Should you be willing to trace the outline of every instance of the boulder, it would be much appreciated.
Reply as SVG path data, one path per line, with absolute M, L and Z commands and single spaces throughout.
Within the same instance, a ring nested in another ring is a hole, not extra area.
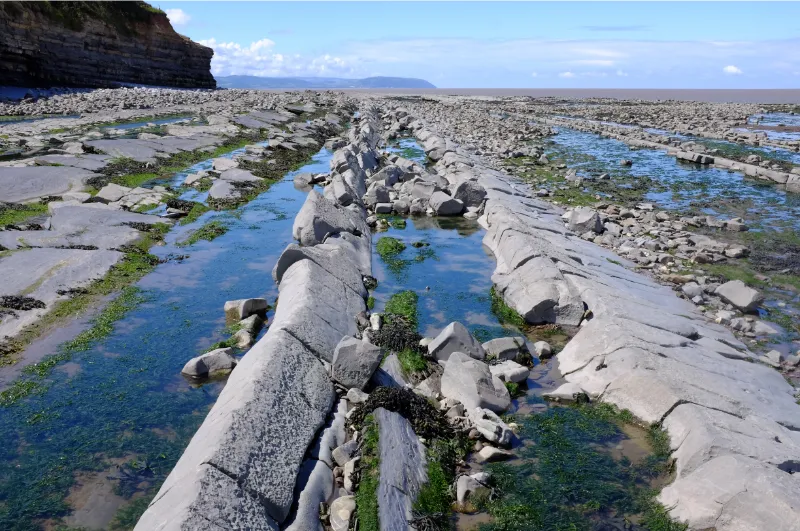
M 476 428 L 487 441 L 504 446 L 508 446 L 511 442 L 514 436 L 513 432 L 509 426 L 495 413 L 490 410 L 482 408 L 477 408 L 470 412 L 470 419 Z
M 345 336 L 336 347 L 332 360 L 331 371 L 331 378 L 345 387 L 363 389 L 368 382 L 379 365 L 383 355 L 382 348 L 350 336 Z
M 586 207 L 576 207 L 570 214 L 568 224 L 569 229 L 579 234 L 582 234 L 588 231 L 599 233 L 603 232 L 603 226 L 599 214 L 593 209 Z
M 527 348 L 525 338 L 521 336 L 512 337 L 498 338 L 489 341 L 482 344 L 487 357 L 492 357 L 501 360 L 515 360 L 521 355 L 530 355 Z
M 243 299 L 228 301 L 224 304 L 224 311 L 226 316 L 229 320 L 240 321 L 245 319 L 255 314 L 263 314 L 270 307 L 265 298 L 253 298 L 251 299 Z
M 330 524 L 333 531 L 347 531 L 350 527 L 350 522 L 353 514 L 356 508 L 355 496 L 341 496 L 333 501 L 330 507 Z
M 209 190 L 209 199 L 219 201 L 231 201 L 239 199 L 241 195 L 239 192 L 229 181 L 218 180 L 214 182 Z
M 453 191 L 453 197 L 458 200 L 459 200 L 467 207 L 479 207 L 483 202 L 486 196 L 486 190 L 479 184 L 477 182 L 465 180 L 458 184 Z
M 500 379 L 492 375 L 488 365 L 461 352 L 454 352 L 449 357 L 446 363 L 441 382 L 441 390 L 443 395 L 448 398 L 453 398 L 460 401 L 469 411 L 479 407 L 500 413 L 509 407 L 511 400 L 508 390 Z
M 528 378 L 530 371 L 528 368 L 511 360 L 507 360 L 498 364 L 490 366 L 490 372 L 504 382 L 512 382 L 516 383 L 524 381 Z
M 508 460 L 514 457 L 514 454 L 510 451 L 490 446 L 484 446 L 477 454 L 475 457 L 479 463 L 490 463 Z
M 543 393 L 543 397 L 556 401 L 572 401 L 576 400 L 576 397 L 584 392 L 579 384 L 573 382 L 569 382 L 563 384 L 556 389 L 555 390 Z
M 438 336 L 428 344 L 428 351 L 429 355 L 437 360 L 442 361 L 448 360 L 451 354 L 455 352 L 461 352 L 473 358 L 482 360 L 487 356 L 482 345 L 474 338 L 466 327 L 458 322 L 452 322 L 440 332 Z
M 727 302 L 728 302 L 744 312 L 750 312 L 755 310 L 763 300 L 763 296 L 756 290 L 748 287 L 740 280 L 733 280 L 720 285 L 714 292 Z
M 470 476 L 466 475 L 459 476 L 456 483 L 457 503 L 462 504 L 467 503 L 468 497 L 472 494 L 482 494 L 487 495 L 491 492 L 491 488 L 486 485 L 490 476 L 487 472 L 480 472 Z
M 358 235 L 367 232 L 366 223 L 356 217 L 359 215 L 344 208 L 339 208 L 332 202 L 325 198 L 315 190 L 311 190 L 308 195 L 304 204 L 295 219 L 293 227 L 293 237 L 303 245 L 312 246 L 323 242 L 326 236 L 343 232 L 348 232 Z
M 432 194 L 429 201 L 429 205 L 437 215 L 443 216 L 460 215 L 464 208 L 464 205 L 461 201 L 450 196 L 441 191 L 437 191 Z
M 216 349 L 192 359 L 186 363 L 181 372 L 186 375 L 197 378 L 205 377 L 213 373 L 233 369 L 237 363 L 232 354 L 233 352 L 232 348 Z

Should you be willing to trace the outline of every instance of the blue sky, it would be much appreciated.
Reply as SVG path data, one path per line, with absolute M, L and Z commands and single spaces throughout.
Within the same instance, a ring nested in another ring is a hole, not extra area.
M 211 71 L 216 75 L 367 77 L 377 75 L 425 78 L 439 87 L 524 88 L 800 88 L 800 3 L 794 2 L 266 2 L 181 2 L 151 2 L 167 11 L 176 31 L 216 49 Z

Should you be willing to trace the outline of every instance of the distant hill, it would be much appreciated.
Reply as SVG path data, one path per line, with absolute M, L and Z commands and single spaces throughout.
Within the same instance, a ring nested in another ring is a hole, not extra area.
M 315 89 L 376 88 L 437 88 L 432 84 L 422 79 L 393 77 L 370 77 L 362 79 L 352 79 L 321 77 L 263 77 L 243 75 L 235 75 L 233 76 L 221 76 L 216 78 L 218 88 L 269 89 Z

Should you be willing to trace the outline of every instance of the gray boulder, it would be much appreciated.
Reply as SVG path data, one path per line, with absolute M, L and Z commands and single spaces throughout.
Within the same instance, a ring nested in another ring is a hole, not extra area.
M 450 355 L 445 367 L 441 382 L 442 393 L 445 397 L 455 399 L 462 403 L 468 411 L 479 407 L 497 412 L 501 412 L 508 408 L 511 402 L 509 393 L 502 381 L 491 373 L 488 365 L 461 352 L 455 352 Z
M 599 233 L 603 232 L 603 226 L 599 214 L 593 209 L 586 207 L 576 207 L 570 214 L 568 224 L 569 229 L 579 234 L 582 234 L 588 231 Z
M 477 408 L 469 413 L 470 419 L 476 428 L 484 438 L 490 442 L 504 446 L 508 446 L 511 442 L 514 436 L 513 431 L 497 414 L 490 410 L 481 408 Z
M 332 360 L 331 373 L 332 379 L 345 387 L 362 389 L 367 384 L 380 363 L 383 353 L 381 348 L 350 336 L 345 336 L 336 347 Z
M 452 353 L 457 352 L 463 353 L 473 358 L 482 360 L 487 356 L 482 345 L 472 336 L 467 328 L 459 322 L 452 322 L 440 332 L 438 336 L 428 344 L 428 352 L 430 356 L 437 360 L 442 361 L 448 360 Z
M 529 354 L 524 337 L 519 336 L 513 337 L 498 338 L 488 341 L 482 345 L 486 353 L 487 357 L 493 357 L 500 360 L 514 360 L 520 355 Z
M 483 202 L 486 196 L 486 191 L 483 186 L 473 181 L 463 181 L 454 188 L 453 197 L 459 200 L 467 207 L 479 207 Z
M 241 195 L 235 187 L 230 182 L 221 180 L 218 180 L 214 182 L 209 190 L 209 199 L 219 201 L 227 201 L 239 199 Z
M 253 298 L 251 299 L 243 299 L 228 301 L 224 304 L 224 311 L 227 318 L 231 320 L 240 321 L 253 315 L 265 312 L 269 307 L 266 299 L 260 298 Z
M 518 383 L 526 380 L 530 373 L 530 369 L 511 360 L 507 360 L 498 364 L 489 366 L 492 374 L 504 382 L 509 382 Z
M 728 302 L 744 312 L 750 312 L 755 310 L 763 300 L 763 296 L 756 290 L 748 287 L 740 280 L 733 280 L 725 283 L 719 286 L 714 292 L 727 302 Z
M 294 221 L 293 230 L 293 237 L 303 245 L 313 246 L 323 242 L 327 235 L 348 232 L 356 234 L 367 233 L 366 223 L 357 219 L 357 214 L 346 209 L 337 207 L 334 203 L 328 200 L 315 190 L 311 190 L 308 195 L 304 204 Z
M 437 191 L 432 194 L 429 201 L 430 206 L 436 214 L 441 216 L 460 215 L 464 208 L 464 205 L 461 201 L 450 196 L 441 191 Z
M 214 350 L 192 359 L 186 363 L 181 372 L 185 375 L 198 378 L 207 376 L 215 372 L 227 370 L 231 370 L 235 367 L 237 362 L 232 355 L 233 351 L 232 348 L 223 348 Z

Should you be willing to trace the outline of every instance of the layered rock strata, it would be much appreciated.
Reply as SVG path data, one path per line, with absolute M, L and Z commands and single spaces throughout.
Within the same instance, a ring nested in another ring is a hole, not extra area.
M 70 86 L 75 87 L 108 87 L 123 83 L 196 88 L 215 88 L 217 83 L 209 71 L 213 50 L 196 43 L 174 31 L 166 15 L 143 2 L 73 3 L 6 2 L 0 8 L 0 76 L 4 85 L 30 87 Z

